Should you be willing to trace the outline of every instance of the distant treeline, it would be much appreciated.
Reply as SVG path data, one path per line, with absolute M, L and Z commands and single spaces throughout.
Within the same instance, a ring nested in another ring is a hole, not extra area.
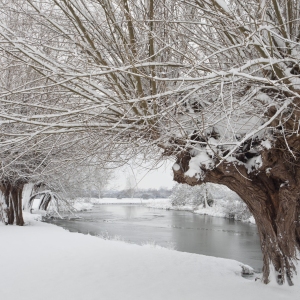
M 111 190 L 103 191 L 101 194 L 101 198 L 137 198 L 148 199 L 165 198 L 169 198 L 173 190 L 165 188 L 160 188 L 158 189 L 144 189 L 134 190 L 130 189 L 118 190 Z M 95 190 L 91 190 L 93 191 L 88 191 L 84 192 L 81 196 L 85 197 L 89 197 L 98 198 L 99 193 Z

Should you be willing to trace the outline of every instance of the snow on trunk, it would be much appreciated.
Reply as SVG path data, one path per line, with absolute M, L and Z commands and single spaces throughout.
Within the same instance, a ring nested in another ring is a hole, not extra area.
M 22 196 L 22 206 L 23 210 L 27 211 L 29 207 L 28 206 L 30 198 L 31 197 L 34 186 L 34 183 L 30 182 L 30 183 L 25 184 L 23 189 Z

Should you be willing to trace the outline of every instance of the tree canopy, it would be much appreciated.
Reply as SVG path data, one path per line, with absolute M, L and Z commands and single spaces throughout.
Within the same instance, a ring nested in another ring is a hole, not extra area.
M 48 0 L 42 1 L 28 0 L 2 1 L 0 11 L 0 40 L 1 62 L 0 87 L 1 153 L 3 180 L 20 178 L 20 170 L 30 177 L 43 165 L 55 161 L 68 161 L 76 157 L 97 156 L 101 162 L 121 163 L 138 154 L 150 159 L 162 155 L 176 159 L 173 169 L 175 181 L 196 185 L 205 182 L 222 183 L 238 193 L 255 217 L 259 229 L 264 257 L 264 282 L 268 281 L 270 261 L 275 267 L 279 284 L 286 279 L 291 284 L 297 250 L 300 246 L 299 215 L 300 211 L 299 126 L 299 58 L 300 50 L 299 1 L 268 0 L 264 1 L 214 0 L 96 0 Z M 8 175 L 9 166 L 13 166 L 13 176 Z M 52 155 L 53 159 L 46 161 Z

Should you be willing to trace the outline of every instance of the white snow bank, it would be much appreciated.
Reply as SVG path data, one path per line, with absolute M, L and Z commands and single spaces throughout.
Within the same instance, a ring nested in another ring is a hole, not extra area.
M 226 213 L 225 213 L 223 208 L 224 207 L 215 205 L 211 207 L 205 207 L 207 208 L 201 207 L 198 209 L 194 211 L 194 213 L 202 215 L 207 215 L 217 217 L 226 217 Z
M 256 224 L 256 222 L 253 216 L 252 215 L 249 219 L 249 222 L 253 224 Z
M 169 199 L 155 199 L 151 200 L 148 204 L 147 202 L 147 207 L 162 209 L 172 209 L 172 207 L 171 200 Z
M 14 300 L 64 300 L 68 299 L 77 300 L 97 300 L 101 299 L 110 300 L 178 300 L 210 299 L 215 300 L 245 300 L 262 299 L 267 300 L 298 299 L 300 292 L 300 277 L 295 279 L 295 287 L 278 286 L 274 283 L 265 285 L 258 281 L 241 278 L 241 265 L 237 261 L 174 251 L 158 247 L 141 246 L 115 241 L 110 241 L 77 233 L 70 233 L 59 227 L 30 220 L 30 225 L 22 227 L 0 225 L 1 253 L 0 268 L 1 272 L 0 289 L 1 299 Z
M 124 198 L 120 199 L 112 198 L 91 198 L 90 201 L 91 203 L 96 204 L 148 204 L 153 202 L 154 201 L 165 201 L 169 199 L 160 198 L 156 199 L 150 199 L 132 198 Z
M 227 202 L 223 200 L 218 199 L 213 205 L 214 206 L 207 206 L 206 208 L 201 205 L 195 208 L 193 205 L 183 205 L 173 206 L 172 203 L 171 199 L 157 199 L 147 204 L 147 207 L 161 209 L 186 211 L 190 211 L 196 214 L 213 216 L 214 217 L 220 217 L 227 218 L 228 214 L 226 204 Z M 248 219 L 236 219 L 245 222 L 250 222 L 248 223 L 256 224 L 253 216 L 252 216 Z
M 81 202 L 77 202 L 73 204 L 73 208 L 77 211 L 83 211 L 92 210 L 92 209 L 94 205 L 91 203 Z

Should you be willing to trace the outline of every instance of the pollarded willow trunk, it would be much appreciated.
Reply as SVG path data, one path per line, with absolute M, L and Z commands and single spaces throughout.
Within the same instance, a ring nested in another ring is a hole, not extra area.
M 0 188 L 4 196 L 5 206 L 4 210 L 6 222 L 7 224 L 11 225 L 15 223 L 16 225 L 23 226 L 24 222 L 22 210 L 22 193 L 24 184 L 22 183 L 16 183 L 2 182 Z
M 300 249 L 300 224 L 299 220 L 300 212 L 300 165 L 291 162 L 285 157 L 286 153 L 279 150 L 265 150 L 261 155 L 263 164 L 258 170 L 249 174 L 247 169 L 242 165 L 237 162 L 224 162 L 218 167 L 212 170 L 205 169 L 205 166 L 200 166 L 204 175 L 200 180 L 196 173 L 194 177 L 185 176 L 185 172 L 189 169 L 189 162 L 191 158 L 189 152 L 181 153 L 177 158 L 176 167 L 173 169 L 175 181 L 192 185 L 196 185 L 205 182 L 211 182 L 225 185 L 238 194 L 247 205 L 255 219 L 260 237 L 261 247 L 263 255 L 263 279 L 264 283 L 269 283 L 270 268 L 270 264 L 275 267 L 277 283 L 282 284 L 285 279 L 292 285 L 292 277 L 296 270 L 294 263 L 297 257 L 297 253 Z

